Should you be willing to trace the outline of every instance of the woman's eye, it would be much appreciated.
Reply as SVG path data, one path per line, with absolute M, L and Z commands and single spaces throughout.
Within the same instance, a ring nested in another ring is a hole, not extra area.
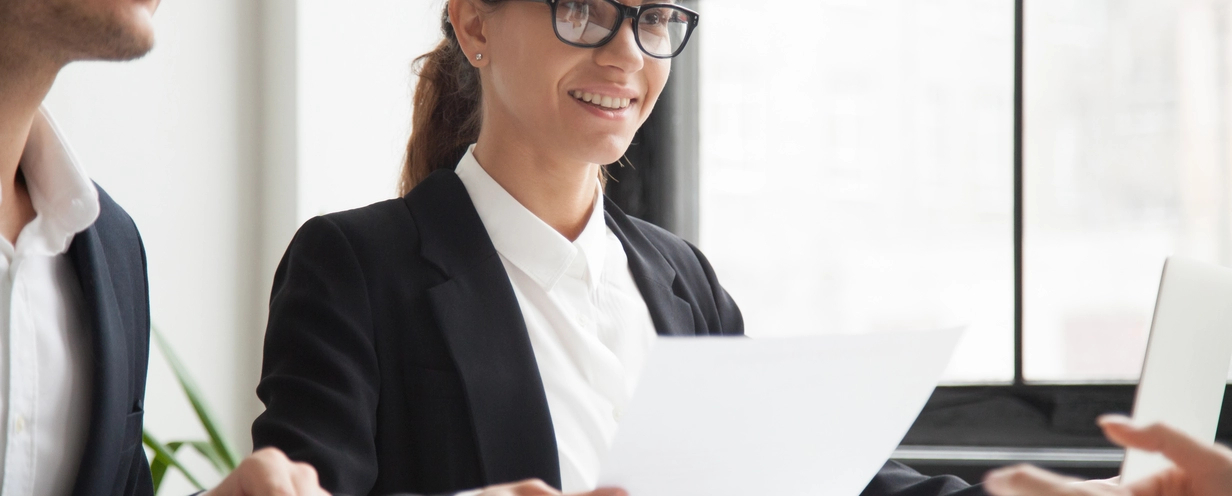
M 652 12 L 641 16 L 641 23 L 644 25 L 657 25 L 663 23 L 663 17 L 661 14 Z

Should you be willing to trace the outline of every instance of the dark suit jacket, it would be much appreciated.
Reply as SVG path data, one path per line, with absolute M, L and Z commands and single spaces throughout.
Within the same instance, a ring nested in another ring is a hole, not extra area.
M 99 187 L 100 213 L 95 223 L 72 240 L 68 253 L 81 284 L 89 326 L 81 331 L 90 333 L 93 361 L 88 436 L 72 494 L 79 496 L 152 495 L 153 489 L 148 464 L 142 445 L 143 403 L 147 370 L 150 323 L 145 253 L 139 233 L 130 217 Z
M 559 461 L 550 413 L 525 324 L 507 274 L 461 181 L 451 170 L 436 171 L 406 197 L 312 219 L 298 231 L 277 270 L 272 293 L 262 376 L 257 392 L 267 409 L 252 426 L 255 447 L 278 446 L 292 459 L 313 464 L 325 489 L 348 494 L 445 493 L 532 478 L 560 487 Z M 742 317 L 734 301 L 718 283 L 710 265 L 696 248 L 660 228 L 627 216 L 609 201 L 605 204 L 606 222 L 625 247 L 632 273 L 660 335 L 743 335 Z M 897 464 L 887 466 L 869 494 L 944 495 L 963 486 L 954 479 L 927 479 Z

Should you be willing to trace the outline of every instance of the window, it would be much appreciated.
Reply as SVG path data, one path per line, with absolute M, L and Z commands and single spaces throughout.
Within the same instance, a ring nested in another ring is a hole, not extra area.
M 1116 2 L 1003 0 L 858 2 L 831 0 L 789 2 L 789 16 L 753 23 L 742 3 L 735 0 L 708 0 L 694 48 L 702 59 L 695 87 L 700 96 L 699 193 L 700 243 L 745 311 L 750 335 L 897 330 L 967 324 L 969 329 L 945 379 L 949 384 L 1129 384 L 1139 373 L 1163 259 L 1173 253 L 1224 264 L 1232 263 L 1232 89 L 1232 0 L 1178 3 L 1161 0 Z M 1015 85 L 1021 85 L 1021 114 L 1015 114 Z
M 1075 382 L 1136 380 L 1141 368 L 1163 258 L 1173 253 L 1228 265 L 1232 260 L 1232 107 L 1229 65 L 1230 1 L 1176 2 L 1157 0 L 1109 1 L 1026 1 L 1025 116 L 1025 219 L 1024 338 L 1025 378 L 1032 381 Z
M 961 383 L 1010 382 L 1014 378 L 1013 103 L 1014 4 L 1008 0 L 858 2 L 830 0 L 788 2 L 782 16 L 750 16 L 747 1 L 709 0 L 703 3 L 703 21 L 697 32 L 701 63 L 700 243 L 745 314 L 749 335 L 760 336 L 806 333 L 920 329 L 954 325 L 969 326 L 946 379 Z
M 613 185 L 633 211 L 699 241 L 744 312 L 752 336 L 922 328 L 967 323 L 970 327 L 945 380 L 906 437 L 897 457 L 928 473 L 955 473 L 976 481 L 986 469 L 1023 460 L 1086 477 L 1114 476 L 1121 456 L 1093 425 L 1096 415 L 1130 409 L 1164 257 L 1172 253 L 1228 265 L 1232 260 L 1232 50 L 1232 0 L 1196 2 L 1063 0 L 795 1 L 782 3 L 784 15 L 752 16 L 738 0 L 685 1 L 704 13 L 692 50 L 701 61 L 677 62 L 664 99 L 642 137 L 656 151 L 640 163 L 642 179 Z M 1232 405 L 1225 405 L 1218 438 L 1232 440 Z M 677 101 L 691 92 L 699 96 L 694 109 Z

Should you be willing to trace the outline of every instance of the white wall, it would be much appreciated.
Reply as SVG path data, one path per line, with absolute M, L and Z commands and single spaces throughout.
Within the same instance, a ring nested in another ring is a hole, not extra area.
M 351 4 L 321 0 L 180 0 L 162 3 L 156 16 L 157 46 L 146 58 L 130 63 L 79 63 L 65 69 L 45 102 L 88 172 L 133 216 L 144 237 L 149 259 L 152 318 L 187 364 L 238 450 L 250 450 L 250 424 L 262 408 L 255 395 L 267 301 L 274 267 L 299 223 L 311 215 L 368 204 L 392 196 L 409 126 L 411 89 L 409 62 L 437 41 L 441 0 L 386 0 L 366 2 L 360 10 Z M 146 427 L 162 440 L 205 437 L 159 352 L 151 355 L 146 400 Z M 162 494 L 190 493 L 188 482 L 172 474 Z M 189 458 L 198 475 L 211 474 L 204 461 Z
M 88 172 L 132 215 L 143 235 L 149 259 L 152 323 L 163 330 L 193 372 L 232 439 L 246 447 L 249 441 L 240 411 L 250 410 L 257 371 L 252 355 L 255 310 L 250 252 L 254 250 L 253 179 L 256 168 L 253 101 L 256 81 L 251 70 L 253 64 L 244 47 L 252 37 L 244 30 L 253 17 L 247 0 L 165 1 L 157 15 L 157 47 L 147 58 L 128 64 L 86 63 L 72 65 L 62 73 L 46 103 Z M 146 402 L 146 426 L 163 439 L 203 435 L 160 354 L 151 355 Z
M 410 128 L 412 84 L 411 64 L 415 57 L 430 50 L 440 40 L 439 21 L 443 0 L 386 0 L 365 2 L 362 10 L 331 0 L 303 0 L 298 4 L 299 88 L 299 222 L 319 214 L 358 207 L 394 196 Z

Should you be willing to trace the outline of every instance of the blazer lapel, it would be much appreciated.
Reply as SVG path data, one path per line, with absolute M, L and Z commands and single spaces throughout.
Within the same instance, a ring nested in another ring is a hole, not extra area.
M 629 267 L 636 284 L 641 292 L 650 313 L 658 334 L 669 336 L 692 336 L 706 333 L 697 329 L 692 306 L 685 300 L 678 296 L 675 289 L 678 283 L 676 271 L 615 203 L 605 197 L 605 215 L 608 226 L 622 243 L 629 262 Z
M 96 226 L 92 226 L 74 237 L 68 253 L 81 283 L 89 324 L 83 331 L 91 333 L 93 379 L 88 434 L 73 493 L 77 495 L 108 494 L 115 485 L 115 479 L 119 466 L 127 415 L 130 411 L 127 372 L 129 359 L 123 329 L 106 259 Z
M 543 385 L 524 320 L 507 274 L 460 179 L 450 169 L 435 172 L 405 198 L 418 227 L 422 243 L 421 254 L 449 279 L 428 291 L 431 306 L 462 380 L 471 411 L 484 475 L 489 485 L 538 477 L 556 488 L 561 488 L 559 459 L 552 421 Z

